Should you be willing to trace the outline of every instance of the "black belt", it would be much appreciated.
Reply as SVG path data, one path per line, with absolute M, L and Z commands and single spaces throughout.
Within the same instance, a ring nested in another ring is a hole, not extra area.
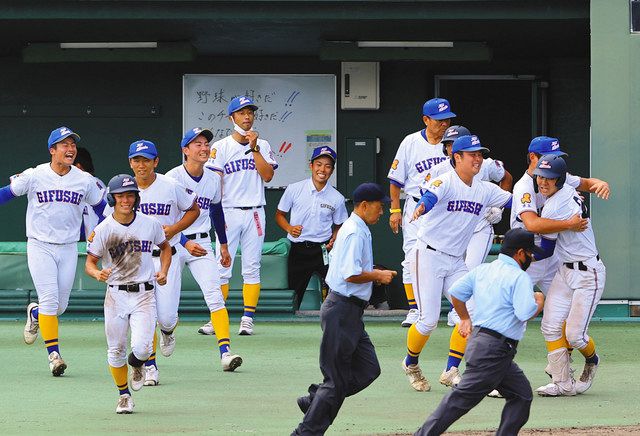
M 152 252 L 152 256 L 155 257 L 159 257 L 161 252 L 159 249 L 154 249 Z M 177 251 L 174 245 L 171 248 L 171 254 L 174 255 L 175 255 Z
M 130 284 L 122 285 L 112 285 L 113 287 L 117 287 L 117 289 L 121 291 L 132 292 L 139 292 L 140 290 L 141 285 L 144 285 L 144 290 L 146 291 L 153 290 L 154 288 L 153 284 L 149 282 L 145 282 L 143 283 Z
M 296 245 L 303 246 L 306 248 L 309 248 L 318 247 L 322 245 L 327 243 L 329 241 L 323 242 L 303 241 L 299 241 L 301 242 L 291 242 L 292 245 Z
M 209 237 L 209 233 L 205 232 L 201 233 L 197 233 L 186 235 L 184 235 L 187 239 L 192 240 L 199 238 L 205 238 Z
M 430 250 L 437 251 L 439 251 L 429 245 L 427 245 L 426 248 Z
M 480 327 L 479 330 L 480 333 L 484 333 L 494 337 L 498 339 L 500 339 L 507 343 L 511 344 L 516 349 L 519 341 L 507 337 L 493 330 L 484 327 Z
M 412 197 L 415 202 L 418 203 L 421 199 L 416 197 Z
M 347 297 L 335 292 L 336 291 L 332 291 L 329 293 L 339 300 L 353 304 L 364 310 L 369 304 L 369 302 L 356 297 L 355 296 Z
M 564 263 L 565 266 L 570 269 L 576 269 L 576 263 L 577 265 L 577 269 L 581 271 L 588 271 L 588 267 L 581 261 L 577 262 L 572 262 Z M 596 260 L 599 261 L 600 259 L 599 255 L 596 255 Z
M 233 207 L 236 209 L 246 210 L 259 209 L 263 207 L 261 204 L 260 206 L 240 207 Z

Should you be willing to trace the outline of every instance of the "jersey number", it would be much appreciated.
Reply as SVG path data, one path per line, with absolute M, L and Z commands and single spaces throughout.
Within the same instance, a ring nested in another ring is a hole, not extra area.
M 573 199 L 579 206 L 581 208 L 582 212 L 581 216 L 583 217 L 581 218 L 589 218 L 588 209 L 586 205 L 584 203 L 582 199 L 578 196 L 574 196 Z

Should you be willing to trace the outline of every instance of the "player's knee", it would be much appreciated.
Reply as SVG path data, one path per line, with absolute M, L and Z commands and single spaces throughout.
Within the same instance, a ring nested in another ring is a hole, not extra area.
M 108 361 L 109 365 L 116 368 L 121 367 L 127 364 L 127 360 L 126 349 L 125 347 L 109 347 L 107 352 L 108 356 Z
M 218 311 L 225 308 L 225 304 L 224 300 L 221 295 L 219 299 L 217 298 L 210 304 L 208 308 L 211 313 Z
M 66 310 L 68 306 L 68 302 L 63 304 L 58 305 L 57 311 L 57 315 L 59 316 L 63 314 Z
M 562 335 L 562 324 L 559 324 L 547 321 L 543 319 L 541 325 L 541 331 L 546 341 L 550 341 L 559 339 Z
M 161 329 L 166 332 L 170 332 L 174 330 L 177 324 L 178 320 L 177 314 L 167 315 L 161 316 L 158 313 L 158 323 Z
M 420 319 L 415 323 L 416 328 L 421 335 L 425 336 L 429 335 L 435 330 L 437 326 L 437 322 L 431 322 L 421 319 Z
M 139 361 L 146 362 L 152 354 L 152 343 L 150 342 L 148 343 L 132 344 L 132 355 Z M 131 354 L 129 357 L 129 363 L 131 363 Z M 132 365 L 135 366 L 141 366 L 139 365 Z
M 582 329 L 575 329 L 567 328 L 566 335 L 567 341 L 572 348 L 580 349 L 584 348 L 587 344 L 587 342 L 582 334 Z

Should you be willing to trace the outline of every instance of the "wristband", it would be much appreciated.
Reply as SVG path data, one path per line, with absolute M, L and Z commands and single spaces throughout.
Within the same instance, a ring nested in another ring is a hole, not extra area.
M 390 209 L 389 212 L 392 213 L 401 213 L 402 211 L 402 209 Z

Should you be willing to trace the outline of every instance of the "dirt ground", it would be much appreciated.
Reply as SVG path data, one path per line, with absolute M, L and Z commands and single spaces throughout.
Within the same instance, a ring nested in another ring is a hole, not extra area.
M 565 428 L 543 429 L 524 429 L 518 435 L 523 436 L 570 435 L 586 436 L 597 435 L 640 435 L 640 425 L 638 426 L 622 426 L 602 427 L 580 428 Z M 451 436 L 486 436 L 493 435 L 495 432 L 477 431 L 467 431 L 463 432 L 448 432 L 444 435 Z

